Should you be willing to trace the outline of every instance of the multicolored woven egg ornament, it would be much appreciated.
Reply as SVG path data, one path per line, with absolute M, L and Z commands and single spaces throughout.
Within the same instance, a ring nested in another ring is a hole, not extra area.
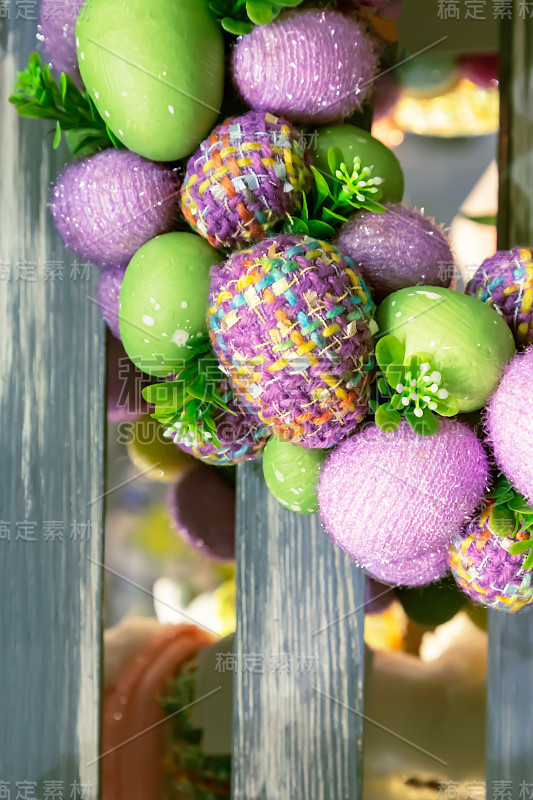
M 148 240 L 171 229 L 179 210 L 179 178 L 174 170 L 147 160 L 130 151 L 109 149 L 83 160 L 72 163 L 59 177 L 52 191 L 51 210 L 57 229 L 66 245 L 79 256 L 100 266 L 126 265 L 137 250 Z
M 349 255 L 371 289 L 376 299 L 381 299 L 393 292 L 403 288 L 418 285 L 449 286 L 454 275 L 454 259 L 448 242 L 441 228 L 421 213 L 398 204 L 388 204 L 384 212 L 378 213 L 362 210 L 341 227 L 336 243 L 343 253 Z
M 515 349 L 512 333 L 500 314 L 476 298 L 449 289 L 432 286 L 419 286 L 402 289 L 391 294 L 379 305 L 376 318 L 381 332 L 396 338 L 404 349 L 404 360 L 419 355 L 420 367 L 428 365 L 435 379 L 431 385 L 438 384 L 437 391 L 444 390 L 446 400 L 453 400 L 458 412 L 469 412 L 482 408 L 500 380 L 504 367 L 511 358 Z M 411 379 L 415 380 L 419 377 L 412 374 Z
M 103 270 L 99 278 L 97 291 L 98 297 L 98 306 L 106 323 L 115 337 L 120 339 L 119 320 L 119 304 L 120 292 L 126 268 L 124 265 L 117 267 L 112 267 Z
M 213 126 L 218 116 L 222 99 L 225 69 L 223 37 L 217 22 L 209 12 L 207 0 L 158 0 L 155 4 L 142 0 L 86 0 L 76 22 L 76 42 L 80 72 L 86 88 L 99 113 L 116 137 L 129 149 L 153 160 L 173 161 L 190 155 Z
M 209 268 L 220 259 L 220 254 L 196 234 L 177 232 L 160 235 L 143 245 L 131 260 L 125 273 L 120 294 L 119 323 L 121 338 L 126 352 L 137 367 L 151 375 L 162 377 L 174 374 L 182 367 L 189 354 L 188 346 L 197 338 L 206 335 L 206 313 L 209 290 Z
M 497 483 L 495 489 L 489 493 L 489 499 L 483 510 L 458 533 L 450 548 L 450 566 L 457 583 L 471 599 L 486 606 L 510 612 L 516 612 L 533 603 L 533 581 L 531 571 L 533 567 L 533 508 L 526 503 L 525 498 L 514 491 L 507 480 L 503 479 Z
M 529 347 L 524 353 L 516 355 L 507 368 L 499 385 L 488 404 L 486 420 L 487 436 L 493 450 L 496 461 L 500 469 L 520 493 L 533 503 L 533 347 Z
M 318 509 L 317 489 L 320 469 L 326 457 L 326 452 L 322 450 L 305 448 L 282 440 L 276 436 L 272 436 L 267 443 L 263 456 L 263 471 L 266 483 L 270 491 L 282 505 L 292 511 L 307 514 L 315 513 Z
M 58 72 L 64 72 L 70 75 L 77 83 L 81 83 L 78 67 L 75 38 L 75 25 L 78 14 L 83 4 L 83 0 L 64 0 L 59 4 L 54 0 L 42 0 L 40 7 L 40 12 L 37 38 L 42 42 L 52 65 Z
M 374 365 L 373 355 L 374 305 L 362 280 L 353 270 L 351 261 L 330 244 L 305 237 L 282 235 L 262 242 L 248 250 L 233 254 L 225 263 L 212 271 L 208 322 L 214 349 L 235 390 L 258 415 L 259 419 L 282 438 L 312 448 L 328 448 L 353 431 L 368 409 L 368 391 Z
M 512 329 L 518 347 L 525 347 L 533 343 L 533 251 L 528 248 L 517 247 L 507 251 L 500 251 L 484 261 L 475 273 L 467 288 L 468 292 L 497 309 Z
M 246 115 L 229 119 L 217 127 L 189 161 L 182 189 L 182 211 L 189 223 L 215 247 L 235 248 L 240 245 L 254 243 L 266 237 L 273 224 L 300 209 L 302 202 L 302 192 L 309 183 L 310 177 L 297 131 L 288 123 L 269 113 L 250 112 Z
M 341 443 L 327 459 L 321 473 L 318 496 L 321 518 L 332 539 L 376 579 L 389 583 L 414 586 L 427 584 L 443 577 L 447 570 L 449 545 L 467 517 L 474 512 L 484 493 L 488 478 L 488 462 L 481 443 L 471 429 L 455 420 L 443 419 L 435 436 L 424 438 L 414 433 L 405 421 L 393 433 L 385 433 L 373 424 Z
M 241 37 L 236 46 L 233 58 L 233 76 L 238 89 L 249 106 L 255 110 L 270 111 L 293 121 L 305 124 L 322 124 L 350 117 L 371 91 L 377 63 L 372 41 L 362 24 L 352 17 L 330 9 L 305 9 L 285 13 L 269 24 L 256 26 L 252 32 Z

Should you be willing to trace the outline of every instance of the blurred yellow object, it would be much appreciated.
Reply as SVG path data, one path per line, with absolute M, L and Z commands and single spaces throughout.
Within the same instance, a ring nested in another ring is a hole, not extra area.
M 195 463 L 194 459 L 183 451 L 170 439 L 164 437 L 164 431 L 159 422 L 146 414 L 133 423 L 131 431 L 131 438 L 127 445 L 128 454 L 133 464 L 147 479 L 167 483 L 173 483 L 177 481 L 186 469 Z
M 497 89 L 484 89 L 465 79 L 461 79 L 452 90 L 433 98 L 418 98 L 408 95 L 404 90 L 393 111 L 393 120 L 397 127 L 406 132 L 422 135 L 442 137 L 466 137 L 484 135 L 494 133 L 499 129 L 499 98 Z
M 365 623 L 364 638 L 366 645 L 373 650 L 398 651 L 403 650 L 403 643 L 407 625 L 407 618 L 399 602 L 395 601 L 391 606 L 384 611 L 378 614 L 367 614 L 365 617 Z

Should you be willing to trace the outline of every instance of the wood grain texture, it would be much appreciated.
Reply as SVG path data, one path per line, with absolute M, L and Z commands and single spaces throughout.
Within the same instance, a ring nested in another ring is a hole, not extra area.
M 15 17 L 21 4 L 10 3 L 9 16 L 1 19 L 0 108 L 0 140 L 2 144 L 2 166 L 0 173 L 0 317 L 2 328 L 0 343 L 0 446 L 2 476 L 0 482 L 0 590 L 2 594 L 0 621 L 0 685 L 2 689 L 0 739 L 0 781 L 8 782 L 11 796 L 43 798 L 54 780 L 65 799 L 96 795 L 100 684 L 100 622 L 101 574 L 92 560 L 102 561 L 102 510 L 104 435 L 104 326 L 94 302 L 94 275 L 75 263 L 56 235 L 47 208 L 50 185 L 62 163 L 62 156 L 52 152 L 50 124 L 20 119 L 8 100 L 16 69 L 22 69 L 35 45 L 36 20 Z
M 260 462 L 239 467 L 238 483 L 237 586 L 237 620 L 234 710 L 233 788 L 235 800 L 356 800 L 361 797 L 362 759 L 362 723 L 364 576 L 339 549 L 335 548 L 322 528 L 316 515 L 306 516 L 286 511 L 267 491 Z
M 487 800 L 498 798 L 498 787 L 505 781 L 511 781 L 509 798 L 516 800 L 533 796 L 533 756 L 528 734 L 533 725 L 533 619 L 532 611 L 514 616 L 495 611 L 490 613 L 489 638 L 487 772 Z M 533 238 L 533 21 L 524 17 L 523 3 L 515 0 L 511 19 L 504 20 L 501 27 L 500 66 L 501 109 L 499 167 L 500 179 L 498 233 L 498 248 L 505 249 L 519 244 L 532 245 Z

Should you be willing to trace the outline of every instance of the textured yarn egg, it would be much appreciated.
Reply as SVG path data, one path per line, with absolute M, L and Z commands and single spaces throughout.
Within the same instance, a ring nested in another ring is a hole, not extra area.
M 219 443 L 206 441 L 197 435 L 188 435 L 175 431 L 172 436 L 175 443 L 181 449 L 208 464 L 223 466 L 239 463 L 260 458 L 270 435 L 269 429 L 258 421 L 257 415 L 247 410 L 235 397 L 229 388 L 227 381 L 222 381 L 219 391 L 230 411 L 222 410 L 215 417 L 216 433 Z
M 523 347 L 533 344 L 533 258 L 532 249 L 517 247 L 511 250 L 498 252 L 485 260 L 477 270 L 467 287 L 467 291 L 498 310 L 511 328 L 518 346 Z
M 77 49 L 80 70 L 83 81 L 101 116 L 124 145 L 139 154 L 156 160 L 170 161 L 182 158 L 191 153 L 213 126 L 219 114 L 224 82 L 224 50 L 221 30 L 208 8 L 207 0 L 158 0 L 154 3 L 143 0 L 86 0 L 76 25 Z
M 138 419 L 132 427 L 130 440 L 127 445 L 129 457 L 142 476 L 147 479 L 165 483 L 173 483 L 178 480 L 187 468 L 194 466 L 194 460 L 184 452 L 174 446 L 173 442 L 166 436 L 160 423 L 149 415 L 145 415 Z
M 529 347 L 523 354 L 516 355 L 506 370 L 500 384 L 488 404 L 487 419 L 487 427 L 488 437 L 493 449 L 495 458 L 500 469 L 513 484 L 517 490 L 533 504 L 533 347 Z
M 460 412 L 474 411 L 482 407 L 499 382 L 505 365 L 511 358 L 515 349 L 512 333 L 500 314 L 476 298 L 444 288 L 428 286 L 401 289 L 388 296 L 379 306 L 376 318 L 381 331 L 396 337 L 405 345 L 406 357 L 419 352 L 430 354 L 432 368 L 440 373 L 443 387 L 458 401 Z
M 285 442 L 276 436 L 272 436 L 267 443 L 263 456 L 263 471 L 266 483 L 270 491 L 282 505 L 292 511 L 308 514 L 315 513 L 318 509 L 317 488 L 320 469 L 326 457 L 326 451 L 315 449 L 307 449 L 289 442 Z
M 468 515 L 472 514 L 483 496 L 488 477 L 487 459 L 481 443 L 469 428 L 455 420 L 443 419 L 436 434 L 428 438 L 415 435 L 404 419 L 396 432 L 386 433 L 372 425 L 341 443 L 329 456 L 322 470 L 318 495 L 321 518 L 332 539 L 376 579 L 400 585 L 424 585 L 443 577 L 447 569 L 448 546 Z
M 233 59 L 233 73 L 236 84 L 245 101 L 255 110 L 270 111 L 296 122 L 307 124 L 322 124 L 351 116 L 371 91 L 377 62 L 372 42 L 363 25 L 351 17 L 330 9 L 307 9 L 285 13 L 269 24 L 256 26 L 252 32 L 241 37 L 236 46 Z
M 289 215 L 297 213 L 302 204 L 302 191 L 310 182 L 311 173 L 306 166 L 298 132 L 288 123 L 269 113 L 252 111 L 245 115 L 231 118 L 215 128 L 188 163 L 182 190 L 182 211 L 190 224 L 215 247 L 234 247 L 257 242 L 266 237 L 273 224 Z
M 179 180 L 176 172 L 163 165 L 149 161 L 129 151 L 110 149 L 83 160 L 71 163 L 57 180 L 51 195 L 51 210 L 57 229 L 66 245 L 78 255 L 100 266 L 126 265 L 138 248 L 151 238 L 172 228 L 179 210 Z
M 119 304 L 120 292 L 126 268 L 124 265 L 117 267 L 112 267 L 103 270 L 100 276 L 97 289 L 99 308 L 106 323 L 115 337 L 120 339 L 119 320 Z
M 316 145 L 311 148 L 315 165 L 324 175 L 331 180 L 328 162 L 328 152 L 330 148 L 338 147 L 342 152 L 347 164 L 352 164 L 355 157 L 360 159 L 362 167 L 372 167 L 372 176 L 381 178 L 383 182 L 379 185 L 382 192 L 381 202 L 401 202 L 404 191 L 404 175 L 398 160 L 392 151 L 367 131 L 350 124 L 343 124 L 319 129 L 316 136 Z
M 163 377 L 174 373 L 183 367 L 183 360 L 190 355 L 189 345 L 198 337 L 206 333 L 206 317 L 209 289 L 209 270 L 221 257 L 204 239 L 194 234 L 178 232 L 159 236 L 143 245 L 132 258 L 125 273 L 120 295 L 119 316 L 120 333 L 125 350 L 138 368 L 151 375 Z
M 510 554 L 509 548 L 515 540 L 496 535 L 490 526 L 491 503 L 456 535 L 450 548 L 450 567 L 459 586 L 474 601 L 493 608 L 511 612 L 519 611 L 533 602 L 533 585 L 532 574 L 521 569 L 525 558 L 524 554 Z
M 142 396 L 142 389 L 151 383 L 150 379 L 136 368 L 126 353 L 119 339 L 111 335 L 107 339 L 107 347 L 106 358 L 107 364 L 106 377 L 107 403 L 107 417 L 110 422 L 119 422 L 136 420 L 142 415 L 147 413 L 149 409 L 148 405 Z
M 449 286 L 454 274 L 453 256 L 444 233 L 434 222 L 420 213 L 398 204 L 388 204 L 385 212 L 377 213 L 364 210 L 350 218 L 341 228 L 337 238 L 337 244 L 341 251 L 352 258 L 356 267 L 370 287 L 376 300 L 380 299 L 395 291 L 406 287 L 418 285 Z
M 172 522 L 184 540 L 207 557 L 219 560 L 235 560 L 235 487 L 217 470 L 203 464 L 197 464 L 188 471 L 169 493 L 169 513 Z
M 353 272 L 351 263 L 332 245 L 305 237 L 280 235 L 233 255 L 223 264 L 212 270 L 208 324 L 215 352 L 234 389 L 261 420 L 282 438 L 312 448 L 328 448 L 351 432 L 367 411 L 369 385 L 373 368 L 373 303 L 361 279 Z
M 41 0 L 38 31 L 38 37 L 42 42 L 52 65 L 58 72 L 64 72 L 70 75 L 77 83 L 81 83 L 78 66 L 75 37 L 75 25 L 78 14 L 83 4 L 83 0 L 63 0 L 58 4 L 57 0 Z

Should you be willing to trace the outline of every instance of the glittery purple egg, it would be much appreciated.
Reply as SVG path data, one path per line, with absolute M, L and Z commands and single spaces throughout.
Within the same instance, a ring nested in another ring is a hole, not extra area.
M 322 471 L 318 495 L 321 518 L 332 539 L 377 580 L 400 585 L 424 585 L 443 577 L 447 569 L 449 543 L 482 499 L 488 478 L 487 456 L 474 432 L 456 420 L 442 419 L 437 434 L 425 438 L 414 433 L 405 420 L 395 432 L 386 434 L 373 424 L 340 444 L 327 459 Z
M 81 78 L 79 74 L 75 37 L 75 23 L 84 0 L 64 0 L 60 3 L 55 0 L 42 0 L 40 11 L 40 23 L 38 27 L 38 37 L 43 43 L 52 65 L 57 71 L 67 73 L 75 80 L 77 84 L 81 86 Z
M 450 566 L 454 577 L 461 589 L 474 601 L 494 608 L 511 612 L 519 611 L 533 602 L 533 585 L 531 572 L 522 570 L 525 554 L 510 554 L 509 547 L 516 541 L 512 538 L 498 536 L 492 529 L 490 519 L 491 506 L 490 504 L 468 524 L 454 539 L 450 548 Z
M 245 115 L 229 119 L 214 129 L 188 163 L 182 189 L 182 211 L 189 223 L 216 248 L 223 247 L 234 248 L 239 245 L 254 243 L 264 239 L 273 224 L 289 215 L 297 213 L 301 207 L 303 190 L 308 186 L 311 177 L 298 133 L 291 124 L 269 113 L 252 111 Z
M 216 428 L 216 434 L 220 443 L 207 442 L 198 437 L 184 435 L 177 432 L 172 435 L 173 440 L 181 449 L 206 463 L 221 466 L 239 463 L 260 458 L 271 433 L 268 427 L 258 422 L 257 415 L 246 410 L 233 395 L 227 382 L 223 381 L 219 391 L 227 404 L 230 411 L 221 410 L 215 420 Z
M 338 121 L 351 116 L 371 91 L 377 63 L 372 41 L 361 24 L 352 17 L 330 9 L 307 9 L 285 13 L 269 24 L 256 26 L 252 32 L 241 37 L 236 46 L 233 59 L 234 80 L 245 101 L 255 110 L 271 111 L 295 122 L 321 124 Z
M 446 238 L 441 229 L 422 214 L 399 204 L 387 204 L 385 213 L 362 211 L 352 217 L 342 226 L 337 239 L 337 246 L 352 259 L 378 300 L 397 290 L 416 285 L 449 286 L 454 273 L 453 256 Z
M 477 270 L 467 287 L 467 291 L 498 310 L 511 328 L 518 347 L 525 347 L 533 343 L 533 253 L 530 248 L 516 247 L 511 250 L 498 252 L 485 260 Z
M 107 341 L 107 419 L 112 422 L 134 421 L 149 411 L 149 406 L 143 398 L 141 393 L 143 388 L 152 382 L 150 378 L 136 368 L 127 355 L 119 339 L 109 334 Z
M 150 161 L 130 151 L 109 149 L 83 160 L 71 164 L 59 177 L 52 192 L 51 208 L 56 226 L 65 243 L 79 256 L 100 266 L 126 265 L 142 244 L 160 234 L 169 231 L 174 225 L 179 207 L 179 180 L 176 172 L 164 165 Z
M 197 464 L 188 470 L 177 484 L 170 490 L 168 503 L 171 520 L 181 537 L 193 547 L 208 557 L 218 560 L 230 561 L 235 559 L 235 487 L 215 469 L 203 464 Z
M 368 410 L 368 393 L 374 365 L 373 353 L 374 305 L 363 282 L 353 271 L 351 261 L 344 259 L 334 245 L 302 236 L 281 235 L 232 255 L 225 263 L 212 267 L 208 323 L 214 350 L 235 391 L 256 414 L 261 422 L 272 428 L 280 438 L 311 448 L 328 448 L 353 431 Z
M 117 339 L 121 339 L 119 328 L 119 303 L 120 291 L 126 267 L 123 265 L 118 267 L 111 267 L 103 270 L 99 279 L 97 292 L 98 296 L 99 308 L 105 321 L 113 334 Z
M 506 477 L 512 482 L 517 490 L 533 504 L 533 347 L 529 347 L 524 353 L 516 355 L 505 370 L 502 380 L 488 404 L 487 413 L 487 431 L 497 464 Z

